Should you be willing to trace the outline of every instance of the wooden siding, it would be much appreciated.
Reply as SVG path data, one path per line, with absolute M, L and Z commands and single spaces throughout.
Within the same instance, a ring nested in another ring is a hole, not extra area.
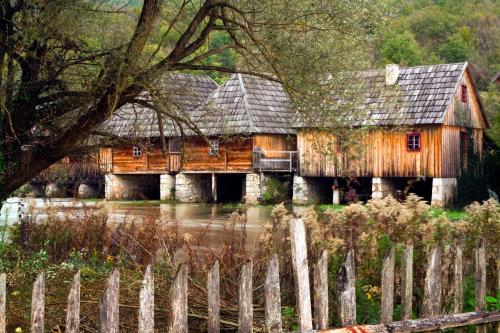
M 98 159 L 99 171 L 103 173 L 107 173 L 112 171 L 112 148 L 100 148 L 99 150 Z
M 343 149 L 342 141 L 337 144 L 335 134 L 312 130 L 300 130 L 297 137 L 300 160 L 301 176 L 346 176 L 353 173 L 358 176 L 377 177 L 414 177 L 419 176 L 440 177 L 442 168 L 442 157 L 441 153 L 442 141 L 440 126 L 433 125 L 410 129 L 374 129 L 356 135 L 357 137 L 349 143 L 347 149 Z M 409 131 L 417 131 L 421 133 L 421 151 L 407 152 L 406 136 Z
M 467 71 L 458 83 L 453 99 L 452 103 L 450 103 L 445 115 L 444 124 L 446 126 L 454 126 L 471 128 L 482 129 L 486 128 L 486 122 L 481 111 L 481 107 L 478 98 L 480 98 L 476 95 L 474 86 Z M 461 95 L 461 86 L 463 85 L 467 86 L 467 102 L 462 102 Z
M 268 158 L 284 158 L 289 156 L 288 152 L 292 151 L 296 151 L 297 147 L 296 139 L 295 135 L 289 135 L 263 134 L 259 134 L 254 136 L 254 141 L 253 145 L 254 149 L 259 148 L 263 151 L 264 155 Z
M 117 174 L 136 173 L 166 173 L 179 171 L 178 169 L 180 162 L 180 154 L 167 154 L 164 156 L 160 147 L 143 145 L 142 150 L 142 155 L 139 157 L 134 157 L 132 153 L 133 149 L 133 145 L 125 145 L 120 147 L 116 147 L 112 149 L 112 172 Z
M 253 141 L 251 137 L 236 138 L 220 140 L 220 152 L 219 156 L 209 156 L 209 147 L 207 143 L 200 138 L 190 138 L 185 140 L 183 151 L 182 171 L 209 171 L 233 171 L 250 172 L 252 165 L 252 155 Z

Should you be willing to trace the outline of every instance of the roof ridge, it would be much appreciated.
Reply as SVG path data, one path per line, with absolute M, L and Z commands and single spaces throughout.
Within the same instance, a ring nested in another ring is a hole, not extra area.
M 244 85 L 243 78 L 241 73 L 238 73 L 238 79 L 243 95 L 244 108 L 248 118 L 251 128 L 252 132 L 256 132 L 256 128 L 254 122 L 252 118 L 252 115 L 250 111 L 249 104 L 247 97 L 246 89 Z

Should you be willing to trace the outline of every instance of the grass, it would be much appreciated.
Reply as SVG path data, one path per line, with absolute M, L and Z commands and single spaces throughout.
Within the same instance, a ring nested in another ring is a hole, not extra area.
M 430 208 L 429 212 L 431 213 L 431 216 L 436 217 L 443 215 L 453 221 L 457 221 L 463 219 L 467 217 L 467 213 L 466 212 L 462 210 L 458 210 L 442 208 Z
M 318 207 L 320 211 L 333 210 L 339 210 L 343 209 L 346 205 L 334 204 L 322 204 L 318 206 Z

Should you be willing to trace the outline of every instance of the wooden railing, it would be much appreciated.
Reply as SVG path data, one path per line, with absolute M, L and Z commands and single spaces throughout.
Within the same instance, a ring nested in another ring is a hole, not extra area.
M 168 155 L 168 171 L 171 172 L 179 172 L 181 167 L 181 153 L 179 152 L 169 152 Z
M 42 172 L 33 179 L 34 182 L 66 182 L 89 181 L 94 181 L 98 180 L 100 173 L 99 164 L 95 162 L 57 162 Z
M 254 171 L 259 172 L 294 172 L 297 170 L 298 162 L 298 151 L 253 151 L 253 167 Z
M 381 274 L 381 324 L 356 326 L 355 260 L 353 249 L 348 252 L 342 265 L 338 284 L 341 328 L 329 329 L 328 254 L 324 250 L 319 259 L 313 266 L 313 296 L 314 316 L 312 312 L 305 226 L 301 219 L 292 219 L 290 226 L 290 235 L 299 331 L 304 332 L 315 332 L 364 333 L 418 332 L 472 325 L 479 325 L 477 331 L 482 332 L 485 327 L 480 325 L 500 321 L 500 311 L 485 311 L 486 287 L 486 247 L 483 241 L 478 242 L 474 251 L 476 291 L 476 312 L 461 313 L 463 305 L 463 275 L 464 268 L 461 249 L 457 248 L 455 252 L 455 314 L 441 316 L 442 287 L 441 282 L 441 247 L 435 247 L 430 256 L 425 278 L 422 315 L 423 319 L 411 320 L 413 288 L 413 245 L 407 245 L 403 257 L 402 280 L 402 321 L 392 322 L 394 307 L 395 248 L 389 250 L 383 259 L 383 268 Z M 182 262 L 178 267 L 170 291 L 171 318 L 168 332 L 185 333 L 188 329 L 188 265 Z M 278 257 L 275 253 L 270 259 L 264 284 L 266 325 L 269 332 L 282 332 L 282 326 Z M 98 309 L 100 332 L 117 333 L 119 329 L 119 300 L 120 272 L 115 268 L 109 278 Z M 248 260 L 241 269 L 239 279 L 239 332 L 250 333 L 253 329 L 253 296 L 252 261 Z M 154 281 L 153 266 L 149 265 L 145 272 L 138 301 L 139 305 L 138 330 L 142 333 L 153 333 L 157 328 L 154 321 Z M 220 331 L 220 286 L 219 263 L 215 262 L 207 276 L 208 315 L 207 320 L 208 332 L 215 333 Z M 43 333 L 45 308 L 45 275 L 41 272 L 35 281 L 32 294 L 31 325 L 33 333 Z M 75 272 L 68 298 L 66 316 L 66 333 L 78 333 L 80 323 L 80 272 Z M 0 275 L 0 333 L 5 333 L 6 321 L 6 273 Z

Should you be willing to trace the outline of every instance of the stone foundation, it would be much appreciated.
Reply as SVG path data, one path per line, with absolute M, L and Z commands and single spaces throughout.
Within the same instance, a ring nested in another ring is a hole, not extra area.
M 454 193 L 454 189 L 456 188 L 457 182 L 456 178 L 433 178 L 432 183 L 432 191 L 431 206 L 439 208 L 446 206 L 452 198 Z
M 67 197 L 67 193 L 66 189 L 63 185 L 56 183 L 49 183 L 46 185 L 45 192 L 45 196 L 48 198 L 62 198 Z
M 255 173 L 246 174 L 246 175 L 244 191 L 244 195 L 245 203 L 248 204 L 258 204 L 262 194 L 261 192 L 260 185 L 260 175 Z
M 160 174 L 160 200 L 171 200 L 175 199 L 175 195 L 176 177 L 175 175 L 166 174 L 162 174 L 161 176 Z
M 396 195 L 396 191 L 395 187 L 391 178 L 387 178 L 375 177 L 373 178 L 372 179 L 372 199 L 381 199 L 385 197 L 390 194 L 390 195 L 394 196 Z
M 105 198 L 108 200 L 150 200 L 159 198 L 159 175 L 123 175 L 105 174 Z
M 83 183 L 78 185 L 77 197 L 80 198 L 86 199 L 87 198 L 97 198 L 99 194 L 97 188 L 98 187 L 94 185 L 86 184 Z
M 309 204 L 321 202 L 321 187 L 322 185 L 321 178 L 307 177 L 301 177 L 295 175 L 293 179 L 293 193 L 292 202 L 295 204 Z
M 211 201 L 211 174 L 191 174 L 179 173 L 175 178 L 175 195 L 176 199 L 180 202 L 206 202 Z

